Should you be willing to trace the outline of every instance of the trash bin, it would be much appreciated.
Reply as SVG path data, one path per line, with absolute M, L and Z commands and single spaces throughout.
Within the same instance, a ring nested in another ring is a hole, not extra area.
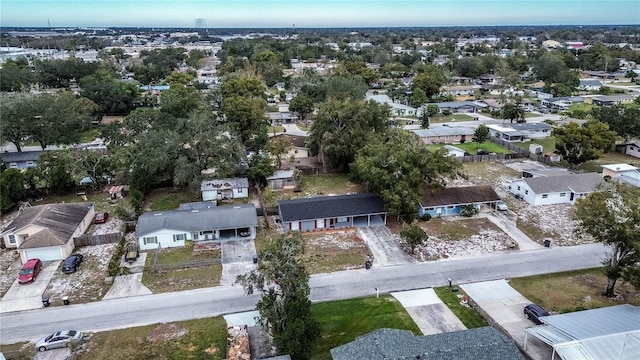
M 549 239 L 545 239 L 544 242 L 544 246 L 546 247 L 550 247 L 551 243 L 551 240 Z
M 64 305 L 69 305 L 70 303 L 69 296 L 63 296 L 62 298 Z
M 370 269 L 372 264 L 371 265 L 371 261 L 367 260 L 364 264 L 366 269 Z
M 253 263 L 256 264 L 258 263 L 258 259 L 257 255 L 254 255 L 253 258 Z
M 48 297 L 43 296 L 42 299 L 42 303 L 44 307 L 49 307 L 50 305 L 50 298 Z

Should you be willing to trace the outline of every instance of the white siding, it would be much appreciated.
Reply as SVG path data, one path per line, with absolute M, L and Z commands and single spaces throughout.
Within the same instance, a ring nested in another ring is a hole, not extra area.
M 632 156 L 639 158 L 640 158 L 640 147 L 633 145 L 627 145 L 626 150 L 626 154 Z
M 212 201 L 217 200 L 217 191 L 213 190 L 204 190 L 206 191 L 202 191 L 202 195 L 203 201 Z
M 61 247 L 42 247 L 44 248 L 26 249 L 21 251 L 21 256 L 23 263 L 30 259 L 37 258 L 43 261 L 49 261 L 60 260 L 64 259 L 64 255 L 61 250 Z
M 159 244 L 155 243 L 145 244 L 144 238 L 157 237 L 157 240 L 161 247 L 161 248 L 180 247 L 184 246 L 185 242 L 184 240 L 178 241 L 174 241 L 174 235 L 179 234 L 186 234 L 186 239 L 191 239 L 191 234 L 188 232 L 180 230 L 164 230 L 159 230 L 159 231 L 147 234 L 138 238 L 141 250 L 146 250 L 157 249 L 158 245 Z
M 233 198 L 243 198 L 248 197 L 248 188 L 242 188 L 238 189 L 233 189 Z
M 565 192 L 559 193 L 539 194 L 534 197 L 532 205 L 547 205 L 551 204 L 570 203 L 571 195 L 570 190 Z M 561 196 L 562 193 L 565 196 Z

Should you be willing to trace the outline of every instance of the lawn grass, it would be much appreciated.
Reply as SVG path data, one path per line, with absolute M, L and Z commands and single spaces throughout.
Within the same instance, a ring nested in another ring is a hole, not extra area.
M 428 235 L 437 237 L 438 239 L 446 241 L 452 241 L 466 239 L 474 235 L 478 235 L 481 230 L 488 229 L 503 232 L 497 226 L 485 218 L 479 218 L 465 219 L 454 221 L 449 221 L 438 218 L 433 218 L 426 222 L 418 222 L 418 225 L 422 227 Z
M 365 261 L 369 258 L 370 254 L 364 242 L 358 235 L 357 230 L 327 231 L 303 234 L 305 242 L 305 252 L 301 257 L 308 272 L 312 274 L 326 273 L 357 268 L 362 268 Z
M 504 154 L 511 154 L 511 151 L 499 145 L 489 141 L 480 144 L 479 148 L 477 143 L 473 142 L 469 142 L 462 144 L 456 144 L 455 146 L 460 148 L 464 150 L 468 153 L 475 155 L 478 149 L 486 150 L 491 153 Z
M 466 114 L 456 114 L 446 115 L 438 114 L 438 115 L 430 117 L 429 120 L 430 123 L 442 123 L 446 122 L 465 121 L 471 121 L 475 119 L 471 116 Z
M 213 265 L 184 268 L 160 270 L 159 272 L 154 272 L 153 267 L 155 259 L 155 251 L 149 251 L 147 255 L 144 271 L 142 279 L 142 283 L 154 293 L 158 293 L 189 290 L 220 285 L 220 281 L 222 273 L 222 263 L 213 264 Z M 181 247 L 179 248 L 170 248 L 161 250 L 158 260 L 158 265 L 167 265 L 201 259 L 205 260 L 214 259 L 220 259 L 221 255 L 219 249 L 193 253 L 192 249 L 188 247 Z
M 97 128 L 92 128 L 84 132 L 80 135 L 80 138 L 79 143 L 89 143 L 94 141 L 99 135 L 101 131 L 100 129 L 96 127 Z
M 314 317 L 320 324 L 322 336 L 317 342 L 313 349 L 311 359 L 316 360 L 324 359 L 331 360 L 330 349 L 345 344 L 354 340 L 358 337 L 381 328 L 389 328 L 410 330 L 416 335 L 422 335 L 420 330 L 400 303 L 389 294 L 378 297 L 361 298 L 313 304 L 311 309 Z
M 536 221 L 528 220 L 530 221 L 523 221 L 519 216 L 516 220 L 516 227 L 520 230 L 525 234 L 531 239 L 538 243 L 542 244 L 545 239 L 550 238 L 558 238 L 562 236 L 562 235 L 555 232 L 546 231 L 540 228 L 536 223 Z
M 521 177 L 521 173 L 508 167 L 501 163 L 496 161 L 487 161 L 485 162 L 471 162 L 465 163 L 464 162 L 462 172 L 468 175 L 473 182 L 477 185 L 493 185 L 493 186 L 507 178 L 510 180 Z
M 441 287 L 433 289 L 437 295 L 443 302 L 456 316 L 468 329 L 486 326 L 488 325 L 487 321 L 474 309 L 470 307 L 464 306 L 460 303 L 462 299 L 458 298 L 458 294 L 462 295 L 467 295 L 460 289 L 456 292 L 452 291 L 452 289 L 448 287 Z
M 160 188 L 156 189 L 153 189 L 149 194 L 145 196 L 145 208 L 151 211 L 174 210 L 178 208 L 181 203 L 200 201 L 200 200 L 186 190 L 175 192 L 168 188 Z
M 102 360 L 118 358 L 123 359 L 226 359 L 227 325 L 222 317 L 216 317 L 172 323 L 175 327 L 163 324 L 131 328 L 98 333 L 94 334 L 85 350 L 80 350 L 76 356 L 75 360 Z
M 551 152 L 555 151 L 555 138 L 553 137 L 547 137 L 549 138 L 538 139 L 534 139 L 530 142 L 513 142 L 514 145 L 526 150 L 529 150 L 529 145 L 533 143 L 538 144 L 543 146 L 543 150 L 546 154 L 546 152 Z
M 33 359 L 36 355 L 36 351 L 32 343 L 26 342 L 22 342 L 18 343 L 4 345 L 0 345 L 0 352 L 4 355 L 6 359 L 15 360 L 29 360 Z
M 580 169 L 589 171 L 594 172 L 602 172 L 602 167 L 600 165 L 621 163 L 635 165 L 633 166 L 640 167 L 640 159 L 624 154 L 615 151 L 611 151 L 604 154 L 600 159 L 589 161 L 579 166 Z
M 581 110 L 587 113 L 590 112 L 593 107 L 593 104 L 579 103 L 574 103 L 569 107 L 568 111 L 573 112 L 571 111 Z
M 280 133 L 284 132 L 284 127 L 282 126 L 269 126 L 268 129 L 267 133 Z
M 311 127 L 312 122 L 309 120 L 305 120 L 307 121 L 297 121 L 296 124 L 299 129 L 303 131 L 309 131 Z
M 301 193 L 317 196 L 318 195 L 339 194 L 352 193 L 360 191 L 360 186 L 349 181 L 348 176 L 339 174 L 332 174 L 330 175 L 316 175 L 304 176 L 303 179 L 301 189 Z
M 622 300 L 608 298 L 601 296 L 606 287 L 607 281 L 602 268 L 582 270 L 511 279 L 509 284 L 527 298 L 550 311 L 562 313 L 617 305 L 625 303 L 640 306 L 640 289 L 635 289 L 630 285 L 618 281 L 614 291 L 621 296 Z

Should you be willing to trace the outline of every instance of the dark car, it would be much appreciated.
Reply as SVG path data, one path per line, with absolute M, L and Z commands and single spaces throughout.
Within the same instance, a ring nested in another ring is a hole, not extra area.
M 539 325 L 543 323 L 539 318 L 539 317 L 546 316 L 550 315 L 545 309 L 536 304 L 530 304 L 524 307 L 524 314 L 526 318 Z
M 490 154 L 489 151 L 480 149 L 478 150 L 477 151 L 477 155 L 488 155 Z
M 33 282 L 41 270 L 42 266 L 41 260 L 36 258 L 37 259 L 29 259 L 22 267 L 20 271 L 18 281 L 20 284 L 24 284 L 28 283 Z
M 76 272 L 79 266 L 82 264 L 83 260 L 83 255 L 81 254 L 73 254 L 68 257 L 65 260 L 62 267 L 62 272 L 66 274 L 68 274 Z
M 104 223 L 107 221 L 108 217 L 108 213 L 104 212 L 100 212 L 102 213 L 96 213 L 94 220 L 94 223 L 97 224 Z

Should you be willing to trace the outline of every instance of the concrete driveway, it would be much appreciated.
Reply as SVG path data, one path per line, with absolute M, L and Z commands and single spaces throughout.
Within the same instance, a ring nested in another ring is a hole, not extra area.
M 402 250 L 391 232 L 384 226 L 375 226 L 373 227 L 366 227 L 358 228 L 358 232 L 363 239 L 369 250 L 374 257 L 373 266 L 384 266 L 406 264 L 416 262 Z
M 463 330 L 467 329 L 464 325 L 440 299 L 431 288 L 425 289 L 391 293 L 403 306 L 420 329 L 424 335 L 428 335 Z
M 520 250 L 530 250 L 543 248 L 543 246 L 532 240 L 517 227 L 516 222 L 517 215 L 516 215 L 510 211 L 495 211 L 486 214 L 486 218 L 496 225 L 508 235 L 517 243 Z
M 0 313 L 25 310 L 38 309 L 43 307 L 42 302 L 42 296 L 58 268 L 61 261 L 49 261 L 43 263 L 42 271 L 38 275 L 33 283 L 20 285 L 17 280 L 18 275 L 16 272 L 16 279 L 11 287 L 0 301 Z
M 127 297 L 131 296 L 146 295 L 153 294 L 147 287 L 142 284 L 142 279 L 144 266 L 148 252 L 142 252 L 137 260 L 131 263 L 124 262 L 124 256 L 120 266 L 128 267 L 133 274 L 116 276 L 111 287 L 107 293 L 103 298 L 103 300 L 110 299 Z
M 524 349 L 525 328 L 536 325 L 524 317 L 523 308 L 532 301 L 530 301 L 510 286 L 505 279 L 499 280 L 466 284 L 460 286 L 468 295 L 471 300 L 477 304 L 481 311 L 489 321 L 505 331 L 521 349 Z M 528 340 L 526 353 L 532 360 L 546 360 L 551 359 L 552 353 L 552 348 L 534 337 L 529 337 Z
M 257 265 L 253 263 L 253 258 L 256 254 L 254 240 L 248 239 L 246 240 L 238 240 L 222 241 L 221 244 L 222 273 L 221 280 L 221 285 L 233 285 L 238 275 L 245 274 L 257 268 Z

